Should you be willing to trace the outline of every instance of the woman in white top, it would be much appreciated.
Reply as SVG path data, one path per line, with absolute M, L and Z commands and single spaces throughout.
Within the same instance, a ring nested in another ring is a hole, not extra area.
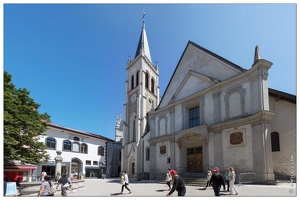
M 129 185 L 129 180 L 128 176 L 127 171 L 123 171 L 125 172 L 123 174 L 125 183 L 126 184 L 122 185 L 122 189 L 120 194 L 122 194 L 124 189 L 124 186 L 129 192 L 129 194 L 131 194 L 131 190 L 126 186 Z
M 236 193 L 237 196 L 238 194 L 238 193 L 237 189 L 234 185 L 236 175 L 235 174 L 234 168 L 232 167 L 229 168 L 230 173 L 229 176 L 230 174 L 229 187 L 230 194 L 231 196 L 233 191 L 231 190 L 234 189 Z
M 171 185 L 172 177 L 170 173 L 171 169 L 169 167 L 168 172 L 166 175 L 166 181 L 169 188 L 168 190 L 171 190 Z

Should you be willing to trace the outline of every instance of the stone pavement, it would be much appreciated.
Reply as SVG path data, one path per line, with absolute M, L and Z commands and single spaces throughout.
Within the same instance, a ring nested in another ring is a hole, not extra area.
M 165 184 L 161 184 L 156 181 L 150 180 L 135 181 L 131 180 L 128 186 L 132 193 L 128 195 L 128 191 L 124 188 L 123 194 L 119 194 L 121 190 L 120 180 L 116 178 L 112 178 L 108 179 L 85 179 L 85 187 L 75 192 L 68 191 L 68 196 L 71 197 L 124 197 L 165 197 L 168 192 L 168 186 Z M 221 192 L 221 197 L 297 197 L 297 190 L 296 183 L 292 184 L 288 183 L 280 183 L 277 185 L 259 185 L 249 184 L 241 185 L 237 184 L 238 195 L 229 195 L 229 192 Z M 214 197 L 214 193 L 212 189 L 209 188 L 205 190 L 201 187 L 191 186 L 186 186 L 187 190 L 186 197 Z M 175 191 L 172 196 L 175 197 L 177 196 L 177 192 Z M 55 196 L 59 197 L 61 192 L 57 192 Z

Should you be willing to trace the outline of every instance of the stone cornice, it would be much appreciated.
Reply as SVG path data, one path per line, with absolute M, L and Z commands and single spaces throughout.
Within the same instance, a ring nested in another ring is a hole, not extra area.
M 261 111 L 251 116 L 239 119 L 213 125 L 209 127 L 209 131 L 218 132 L 223 131 L 221 130 L 239 126 L 240 126 L 248 124 L 256 124 L 261 122 L 262 121 L 270 121 L 276 114 L 276 113 L 268 111 Z
M 174 135 L 168 135 L 166 136 L 162 136 L 157 138 L 149 139 L 148 140 L 149 144 L 152 145 L 156 145 L 158 143 L 166 142 L 170 141 L 174 141 Z

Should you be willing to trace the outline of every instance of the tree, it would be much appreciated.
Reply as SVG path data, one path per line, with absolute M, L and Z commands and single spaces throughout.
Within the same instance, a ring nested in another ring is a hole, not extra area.
M 24 163 L 37 165 L 48 162 L 50 158 L 46 150 L 47 146 L 42 142 L 38 142 L 38 136 L 43 135 L 47 128 L 47 124 L 50 120 L 50 116 L 46 113 L 40 115 L 37 109 L 41 106 L 33 100 L 33 99 L 29 97 L 30 92 L 24 88 L 22 89 L 16 89 L 12 81 L 12 76 L 5 71 L 4 74 L 4 166 L 14 160 L 18 160 Z

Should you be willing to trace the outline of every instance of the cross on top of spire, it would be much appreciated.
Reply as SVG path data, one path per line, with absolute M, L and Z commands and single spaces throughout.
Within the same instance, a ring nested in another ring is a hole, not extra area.
M 143 11 L 143 16 L 142 14 L 143 23 L 145 23 L 145 20 L 144 19 L 146 14 L 144 10 Z

